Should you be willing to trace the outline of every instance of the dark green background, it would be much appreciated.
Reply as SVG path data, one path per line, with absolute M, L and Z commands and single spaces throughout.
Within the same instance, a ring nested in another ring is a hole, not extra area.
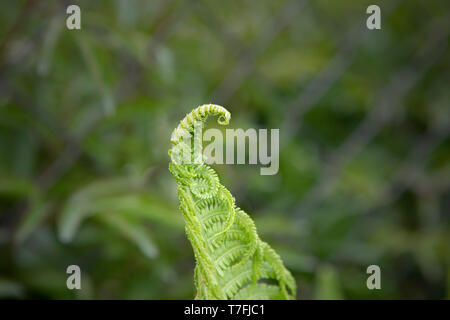
M 274 247 L 297 280 L 299 299 L 450 298 L 449 131 L 450 108 L 449 9 L 448 1 L 333 1 L 160 1 L 2 1 L 0 5 L 0 298 L 175 299 L 193 297 L 193 252 L 184 234 L 182 217 L 177 208 L 176 185 L 167 168 L 170 132 L 188 111 L 208 101 L 226 106 L 233 115 L 229 128 L 280 128 L 280 172 L 274 176 L 261 176 L 257 165 L 214 165 L 223 183 L 255 221 L 260 237 Z M 66 7 L 74 2 L 81 6 L 82 29 L 70 31 L 65 27 Z M 369 31 L 365 26 L 366 9 L 371 3 L 381 6 L 382 30 Z M 66 288 L 66 268 L 75 263 L 82 269 L 82 291 L 71 291 Z M 373 263 L 382 267 L 382 290 L 368 290 L 366 268 Z

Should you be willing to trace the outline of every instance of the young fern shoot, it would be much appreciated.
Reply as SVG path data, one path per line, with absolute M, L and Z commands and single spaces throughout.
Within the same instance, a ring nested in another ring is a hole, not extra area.
M 215 171 L 207 165 L 200 149 L 194 146 L 200 144 L 202 137 L 195 134 L 196 130 L 203 126 L 208 116 L 218 116 L 218 124 L 228 125 L 231 115 L 225 108 L 219 105 L 207 104 L 195 109 L 183 119 L 173 132 L 171 139 L 172 147 L 169 151 L 171 161 L 169 168 L 178 183 L 177 191 L 180 201 L 180 208 L 186 223 L 185 228 L 187 236 L 192 245 L 196 261 L 194 280 L 197 292 L 195 299 L 295 299 L 296 285 L 291 273 L 285 268 L 279 255 L 266 243 L 259 238 L 254 222 L 246 213 L 235 205 L 235 200 L 229 191 L 221 184 Z

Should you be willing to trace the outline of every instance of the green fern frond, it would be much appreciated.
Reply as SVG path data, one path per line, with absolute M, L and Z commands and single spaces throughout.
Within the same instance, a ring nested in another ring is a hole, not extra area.
M 252 219 L 242 210 L 235 205 L 235 200 L 229 191 L 221 184 L 215 171 L 206 164 L 200 149 L 195 147 L 196 142 L 201 144 L 202 137 L 195 134 L 197 129 L 201 129 L 209 115 L 219 116 L 218 123 L 224 125 L 228 124 L 231 116 L 226 109 L 218 105 L 208 104 L 197 108 L 187 115 L 173 132 L 171 137 L 172 147 L 169 151 L 171 161 L 169 168 L 178 183 L 178 194 L 180 201 L 180 209 L 184 217 L 186 234 L 192 245 L 196 261 L 194 282 L 197 290 L 196 299 L 295 299 L 296 285 L 291 273 L 286 269 L 277 253 L 266 243 L 260 240 Z

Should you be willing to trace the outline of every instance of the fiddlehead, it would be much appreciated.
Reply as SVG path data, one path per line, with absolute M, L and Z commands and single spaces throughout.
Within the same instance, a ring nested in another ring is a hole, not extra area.
M 173 132 L 171 137 L 172 147 L 169 151 L 171 161 L 169 168 L 178 183 L 178 194 L 180 201 L 180 209 L 185 219 L 187 236 L 193 247 L 196 263 L 194 280 L 197 291 L 196 299 L 290 299 L 295 298 L 296 286 L 293 277 L 285 267 L 277 253 L 266 243 L 260 240 L 252 219 L 242 210 L 235 205 L 235 200 L 229 191 L 221 184 L 215 171 L 205 163 L 201 150 L 202 137 L 197 135 L 197 129 L 201 129 L 208 116 L 217 114 L 219 124 L 227 125 L 232 115 L 224 108 L 217 105 L 208 104 L 197 108 L 187 115 Z

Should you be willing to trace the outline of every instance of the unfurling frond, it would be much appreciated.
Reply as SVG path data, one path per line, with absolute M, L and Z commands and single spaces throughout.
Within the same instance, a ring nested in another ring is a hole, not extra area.
M 196 137 L 195 131 L 198 126 L 202 127 L 208 115 L 217 115 L 219 124 L 228 124 L 231 116 L 226 109 L 217 105 L 209 104 L 198 107 L 185 117 L 173 132 L 171 137 L 172 147 L 169 153 L 171 160 L 169 167 L 178 184 L 178 194 L 180 201 L 180 208 L 186 223 L 186 234 L 192 245 L 196 261 L 194 282 L 197 290 L 196 299 L 294 299 L 296 292 L 295 282 L 291 274 L 284 266 L 278 254 L 266 243 L 260 240 L 252 219 L 242 210 L 235 205 L 235 199 L 227 189 L 221 184 L 215 171 L 205 163 L 203 157 L 196 148 L 192 149 L 192 141 L 197 142 L 202 137 Z M 195 160 L 182 162 L 183 159 Z

